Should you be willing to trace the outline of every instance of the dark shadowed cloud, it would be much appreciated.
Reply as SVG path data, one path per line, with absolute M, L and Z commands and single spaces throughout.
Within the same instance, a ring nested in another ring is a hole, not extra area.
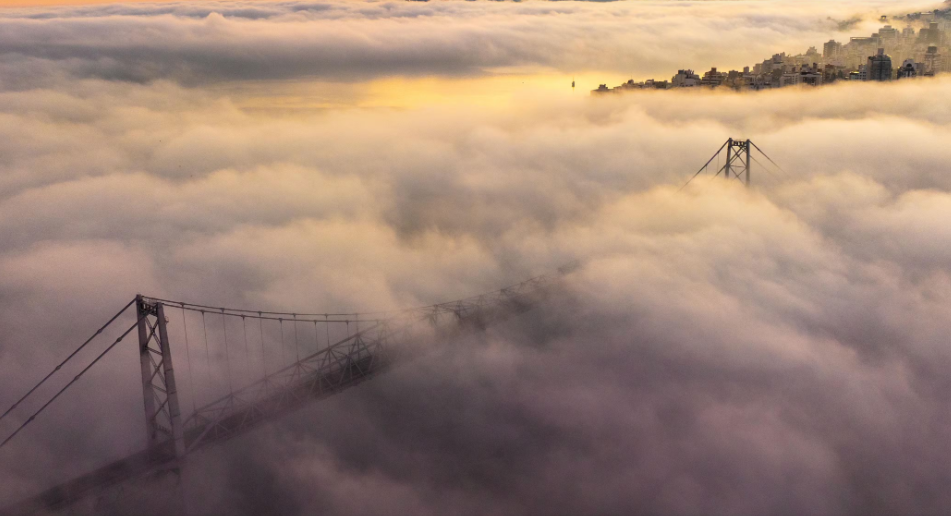
M 779 8 L 757 2 L 619 2 L 604 6 L 596 3 L 366 2 L 197 2 L 162 4 L 131 4 L 12 10 L 0 14 L 0 74 L 8 88 L 49 81 L 59 73 L 74 77 L 146 82 L 158 79 L 169 79 L 192 85 L 231 80 L 312 78 L 344 80 L 392 75 L 479 74 L 490 68 L 518 66 L 545 66 L 567 72 L 609 70 L 621 73 L 671 75 L 677 67 L 740 66 L 754 63 L 781 49 L 799 52 L 832 36 L 847 37 L 828 13 L 853 14 L 858 5 L 865 10 L 896 10 L 895 1 L 868 3 L 796 3 Z M 857 22 L 847 27 L 849 31 L 874 30 Z

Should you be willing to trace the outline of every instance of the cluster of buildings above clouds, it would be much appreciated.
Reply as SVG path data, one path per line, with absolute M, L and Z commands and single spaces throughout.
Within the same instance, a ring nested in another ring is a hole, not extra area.
M 752 67 L 726 72 L 713 68 L 700 76 L 692 70 L 681 70 L 669 80 L 658 81 L 653 79 L 642 82 L 629 81 L 611 89 L 605 83 L 592 92 L 597 94 L 639 89 L 662 89 L 704 87 L 725 87 L 737 90 L 758 90 L 800 85 L 817 86 L 843 80 L 854 81 L 885 81 L 930 76 L 951 70 L 951 9 L 906 15 L 897 19 L 904 22 L 906 26 L 900 30 L 887 24 L 869 37 L 853 37 L 847 42 L 830 41 L 824 44 L 821 54 L 814 46 L 801 55 L 777 54 Z M 887 17 L 883 16 L 881 21 L 888 22 Z

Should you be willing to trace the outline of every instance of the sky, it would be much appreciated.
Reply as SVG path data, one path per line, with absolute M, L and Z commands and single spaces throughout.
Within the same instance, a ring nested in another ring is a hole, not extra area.
M 877 30 L 879 16 L 934 7 L 929 2 L 872 1 L 370 2 L 334 1 L 129 3 L 0 8 L 0 332 L 0 406 L 4 409 L 137 293 L 205 304 L 293 311 L 350 312 L 424 305 L 490 291 L 577 261 L 562 294 L 522 317 L 431 351 L 389 373 L 188 460 L 185 497 L 194 514 L 846 514 L 946 514 L 951 505 L 948 382 L 951 323 L 951 176 L 951 77 L 762 92 L 676 91 L 590 96 L 597 84 L 671 76 L 680 68 L 736 67 Z M 137 352 L 131 344 L 117 348 L 0 453 L 0 506 L 142 448 L 144 437 Z M 751 139 L 781 167 L 755 167 L 752 188 L 703 176 L 679 189 L 728 137 Z M 220 366 L 180 364 L 184 406 L 220 388 Z M 71 369 L 0 425 L 3 436 L 76 372 Z M 172 342 L 176 360 L 198 340 Z M 197 329 L 175 312 L 168 324 Z M 103 347 L 77 357 L 82 365 Z

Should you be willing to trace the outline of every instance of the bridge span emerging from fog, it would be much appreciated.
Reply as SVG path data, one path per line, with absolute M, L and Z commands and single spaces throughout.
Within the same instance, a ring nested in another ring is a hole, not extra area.
M 401 358 L 433 344 L 443 344 L 529 310 L 549 296 L 553 287 L 571 267 L 565 267 L 556 274 L 537 277 L 505 289 L 461 300 L 395 312 L 333 314 L 262 311 L 203 305 L 138 295 L 0 416 L 4 420 L 91 343 L 112 331 L 118 335 L 74 377 L 27 418 L 0 443 L 0 449 L 12 440 L 99 361 L 133 333 L 137 338 L 147 440 L 143 450 L 48 490 L 17 505 L 0 510 L 1 514 L 28 514 L 38 511 L 94 511 L 120 500 L 127 485 L 173 478 L 180 494 L 185 459 L 194 452 L 242 434 L 318 400 L 331 396 L 387 370 Z M 750 187 L 753 162 L 772 174 L 751 152 L 755 149 L 781 172 L 781 168 L 750 140 L 729 139 L 681 188 L 707 170 L 730 180 L 738 180 Z M 194 392 L 186 393 L 191 411 L 183 417 L 183 402 L 172 354 L 173 346 L 178 352 L 174 360 L 185 359 L 187 383 Z M 119 323 L 133 307 L 135 318 L 127 328 Z M 184 497 L 178 497 L 179 507 L 165 512 L 185 513 Z M 177 497 L 155 501 L 171 508 Z M 252 383 L 235 386 L 236 379 L 256 378 Z M 212 346 L 220 370 L 216 370 L 211 359 Z
M 10 416 L 87 346 L 108 342 L 104 349 L 4 439 L 0 447 L 7 445 L 99 361 L 123 342 L 137 339 L 146 431 L 144 449 L 0 511 L 4 514 L 112 512 L 133 492 L 166 493 L 149 504 L 167 513 L 186 513 L 181 476 L 188 456 L 200 450 L 243 434 L 259 426 L 374 377 L 398 362 L 431 346 L 444 344 L 530 310 L 546 298 L 570 267 L 498 291 L 456 301 L 395 312 L 335 314 L 262 311 L 202 305 L 138 295 L 1 415 L 0 419 Z M 224 392 L 207 400 L 211 387 L 202 394 L 194 387 L 205 378 Z M 183 380 L 196 392 L 186 393 L 191 410 L 183 414 Z M 163 482 L 171 484 L 172 489 L 137 489 Z M 256 381 L 238 386 L 238 378 L 252 378 Z

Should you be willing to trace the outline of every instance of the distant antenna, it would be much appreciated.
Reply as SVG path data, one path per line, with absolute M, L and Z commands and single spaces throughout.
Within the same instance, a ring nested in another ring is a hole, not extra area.
M 724 165 L 715 172 L 714 177 L 722 176 L 729 180 L 735 179 L 739 180 L 749 187 L 751 183 L 751 168 L 752 162 L 758 162 L 751 154 L 751 150 L 755 148 L 764 157 L 778 169 L 783 170 L 757 146 L 750 140 L 736 140 L 730 137 L 717 151 L 681 188 L 681 190 L 685 187 L 696 177 L 708 169 L 713 160 L 718 158 L 722 152 L 726 149 L 726 159 Z M 771 172 L 764 167 L 767 172 Z

